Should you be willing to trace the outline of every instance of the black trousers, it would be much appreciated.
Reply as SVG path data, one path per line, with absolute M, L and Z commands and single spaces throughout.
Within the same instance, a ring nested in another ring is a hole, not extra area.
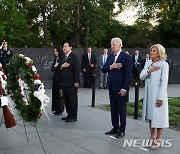
M 112 126 L 120 132 L 122 133 L 125 132 L 126 124 L 126 96 L 121 96 L 117 93 L 119 92 L 112 91 L 111 89 L 109 89 L 109 93 L 111 109 L 111 116 Z
M 69 118 L 77 119 L 78 103 L 78 98 L 77 96 L 78 88 L 70 87 L 63 87 L 63 90 L 65 102 L 66 111 L 68 115 Z
M 94 68 L 90 68 L 90 67 L 86 69 L 86 72 L 84 72 L 84 87 L 87 88 L 91 88 L 93 83 L 93 78 Z
M 60 90 L 60 86 L 59 82 L 55 81 L 53 81 L 52 90 L 52 106 L 51 110 L 56 112 L 59 113 L 63 113 L 64 109 L 64 99 L 59 97 L 61 96 L 60 95 L 59 90 Z

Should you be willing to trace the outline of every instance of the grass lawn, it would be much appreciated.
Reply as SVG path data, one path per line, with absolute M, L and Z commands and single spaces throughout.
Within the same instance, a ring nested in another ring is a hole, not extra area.
M 170 127 L 176 130 L 180 130 L 180 98 L 169 98 L 169 119 Z M 127 115 L 131 117 L 134 117 L 134 102 L 128 102 L 127 105 Z M 139 119 L 141 118 L 142 114 L 142 102 L 139 102 L 138 105 L 138 115 Z M 110 105 L 107 105 L 103 106 L 97 107 L 100 108 L 104 110 L 110 111 Z
M 180 107 L 180 98 L 169 98 L 168 102 L 169 104 L 169 105 L 173 106 Z

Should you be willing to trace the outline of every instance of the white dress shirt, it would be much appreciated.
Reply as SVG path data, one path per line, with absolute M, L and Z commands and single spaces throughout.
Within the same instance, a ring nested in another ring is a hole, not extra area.
M 117 54 L 116 52 L 115 61 L 116 62 L 121 52 L 120 50 Z
M 107 58 L 107 54 L 104 54 L 103 57 L 103 66 L 106 62 Z

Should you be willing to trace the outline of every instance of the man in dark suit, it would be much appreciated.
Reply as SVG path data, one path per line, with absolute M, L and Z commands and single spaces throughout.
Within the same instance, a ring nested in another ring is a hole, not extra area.
M 7 73 L 6 65 L 10 60 L 13 55 L 13 54 L 12 50 L 8 48 L 8 43 L 4 40 L 2 43 L 2 48 L 0 50 L 0 62 L 2 65 L 2 67 L 5 71 Z
M 81 67 L 83 72 L 84 78 L 84 87 L 87 88 L 91 88 L 92 84 L 93 74 L 94 73 L 97 61 L 96 56 L 92 53 L 92 49 L 90 46 L 87 50 L 87 53 L 82 56 L 82 63 Z
M 126 100 L 127 102 L 126 96 L 127 92 L 129 89 L 130 82 L 132 77 L 132 60 L 130 56 L 121 50 L 122 44 L 122 40 L 119 38 L 113 38 L 111 41 L 111 48 L 113 52 L 109 55 L 105 64 L 102 69 L 103 74 L 104 73 L 108 72 L 107 88 L 109 89 L 109 93 L 111 109 L 111 119 L 113 128 L 109 131 L 105 132 L 105 134 L 115 134 L 116 139 L 117 138 L 121 138 L 125 135 L 126 119 Z
M 133 76 L 134 82 L 138 82 L 142 87 L 143 82 L 140 80 L 139 75 L 141 72 L 143 68 L 143 62 L 144 64 L 143 58 L 139 55 L 139 51 L 137 50 L 136 49 L 135 54 L 132 58 L 133 64 Z
M 146 62 L 150 60 L 150 56 L 148 52 L 147 54 L 146 52 L 145 57 L 143 60 L 143 69 L 144 67 Z
M 166 54 L 166 58 L 165 61 L 170 65 L 171 64 L 171 60 L 168 55 L 169 54 Z
M 70 41 L 66 41 L 64 44 L 63 49 L 64 55 L 62 56 L 60 65 L 59 65 L 61 69 L 61 74 L 63 90 L 64 97 L 65 101 L 65 105 L 68 116 L 62 118 L 62 120 L 66 120 L 66 122 L 72 122 L 77 121 L 77 116 L 78 102 L 78 98 L 77 94 L 79 85 L 80 77 L 80 66 L 79 61 L 77 57 L 72 51 L 73 47 L 73 43 Z

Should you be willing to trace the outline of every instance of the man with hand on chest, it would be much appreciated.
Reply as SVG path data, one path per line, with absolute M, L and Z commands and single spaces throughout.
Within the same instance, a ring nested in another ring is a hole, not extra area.
M 110 135 L 114 134 L 116 138 L 120 138 L 124 136 L 125 135 L 126 121 L 126 103 L 127 99 L 126 95 L 129 89 L 130 84 L 132 76 L 132 61 L 131 56 L 122 51 L 121 46 L 122 48 L 122 41 L 121 39 L 117 37 L 118 38 L 112 38 L 111 41 L 111 48 L 113 53 L 109 54 L 109 55 L 105 64 L 102 69 L 103 74 L 104 73 L 108 72 L 107 87 L 109 90 L 109 94 L 111 109 L 111 119 L 113 128 L 109 131 L 105 132 L 105 134 Z
M 4 40 L 2 43 L 2 48 L 0 50 L 0 63 L 2 64 L 2 68 L 6 71 L 4 72 L 7 72 L 6 67 L 6 65 L 10 60 L 13 55 L 13 54 L 12 50 L 8 48 L 8 43 Z
M 67 122 L 73 122 L 77 121 L 78 100 L 78 98 L 77 94 L 79 85 L 80 77 L 80 66 L 79 61 L 77 57 L 72 51 L 73 47 L 73 43 L 71 41 L 67 41 L 64 43 L 63 50 L 64 54 L 61 59 L 61 62 L 59 66 L 61 70 L 61 72 L 63 91 L 65 102 L 66 111 L 68 115 L 67 116 L 62 118 L 62 120 L 64 120 Z

